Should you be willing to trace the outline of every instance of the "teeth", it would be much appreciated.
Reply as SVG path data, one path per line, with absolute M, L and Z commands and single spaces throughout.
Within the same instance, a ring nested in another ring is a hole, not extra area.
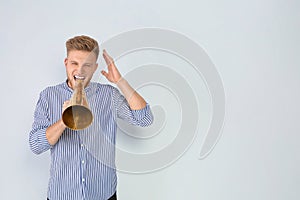
M 84 80 L 86 78 L 84 77 L 83 77 L 75 75 L 74 77 L 75 79 L 79 79 Z

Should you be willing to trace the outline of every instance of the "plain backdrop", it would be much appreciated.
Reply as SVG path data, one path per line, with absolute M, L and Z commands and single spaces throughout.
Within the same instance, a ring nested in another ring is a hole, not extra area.
M 182 1 L 161 0 L 143 1 L 134 0 L 128 1 L 115 0 L 107 1 L 57 1 L 11 0 L 0 2 L 0 76 L 1 90 L 0 111 L 1 135 L 0 156 L 1 160 L 0 171 L 0 199 L 15 200 L 19 199 L 34 200 L 46 198 L 50 159 L 49 152 L 36 156 L 29 150 L 28 135 L 32 124 L 34 108 L 40 91 L 49 85 L 60 83 L 65 80 L 65 69 L 63 63 L 65 56 L 65 41 L 74 35 L 85 34 L 92 36 L 100 41 L 104 41 L 117 34 L 134 29 L 146 27 L 156 27 L 170 29 L 184 34 L 199 44 L 207 53 L 215 65 L 223 81 L 226 95 L 226 118 L 221 138 L 211 154 L 203 160 L 198 159 L 203 135 L 200 133 L 186 153 L 173 164 L 156 172 L 144 174 L 119 173 L 118 195 L 120 200 L 160 200 L 164 199 L 173 200 L 195 199 L 214 200 L 264 200 L 268 199 L 279 200 L 295 200 L 300 198 L 300 144 L 300 128 L 299 124 L 300 104 L 300 63 L 298 55 L 300 51 L 300 2 L 296 0 L 255 0 L 249 1 L 239 0 L 217 1 L 188 0 Z M 145 90 L 145 96 L 150 96 L 161 89 L 149 88 Z M 122 68 L 121 59 L 119 65 L 121 73 L 126 73 L 126 67 Z M 196 80 L 190 79 L 193 88 L 198 88 Z M 122 142 L 118 141 L 122 147 L 136 152 Z M 173 103 L 172 96 L 165 92 L 165 96 Z M 166 127 L 165 132 L 174 132 Z M 174 107 L 174 117 L 178 116 Z M 163 140 L 171 140 L 167 136 Z

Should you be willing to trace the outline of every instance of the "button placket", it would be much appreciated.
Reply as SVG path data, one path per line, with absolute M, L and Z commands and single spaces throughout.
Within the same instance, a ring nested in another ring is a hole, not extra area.
M 85 167 L 86 159 L 86 152 L 84 144 L 83 145 L 82 141 L 80 141 L 80 161 L 81 177 L 81 182 L 83 186 L 83 194 L 85 190 L 86 176 L 86 165 Z

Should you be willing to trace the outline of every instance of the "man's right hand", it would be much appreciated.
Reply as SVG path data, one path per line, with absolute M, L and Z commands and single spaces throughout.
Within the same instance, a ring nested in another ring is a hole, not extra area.
M 69 107 L 70 103 L 70 100 L 66 100 L 63 104 L 62 111 L 62 114 L 66 108 Z

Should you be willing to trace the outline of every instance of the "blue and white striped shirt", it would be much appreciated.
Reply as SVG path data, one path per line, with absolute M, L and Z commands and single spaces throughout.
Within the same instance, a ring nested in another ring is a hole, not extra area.
M 37 155 L 50 149 L 51 153 L 51 158 L 50 177 L 48 187 L 48 198 L 51 200 L 106 200 L 116 192 L 117 180 L 116 172 L 114 163 L 115 159 L 115 142 L 117 126 L 116 121 L 117 117 L 125 120 L 132 124 L 142 126 L 147 126 L 151 124 L 153 119 L 149 105 L 140 110 L 131 110 L 126 100 L 114 86 L 91 82 L 85 89 L 85 91 L 89 105 L 94 117 L 92 125 L 83 130 L 73 130 L 66 128 L 57 143 L 53 146 L 49 144 L 46 135 L 46 129 L 60 119 L 62 114 L 62 106 L 65 101 L 71 98 L 73 91 L 65 82 L 58 85 L 49 87 L 41 92 L 36 107 L 32 129 L 29 135 L 29 142 L 31 150 Z

